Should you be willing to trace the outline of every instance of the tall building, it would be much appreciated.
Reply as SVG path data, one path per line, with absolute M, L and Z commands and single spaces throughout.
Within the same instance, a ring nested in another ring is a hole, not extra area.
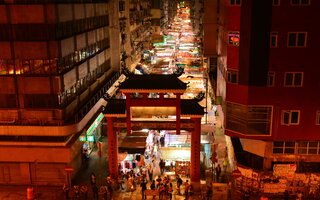
M 143 51 L 151 48 L 151 38 L 150 27 L 151 23 L 150 14 L 150 2 L 146 0 L 137 1 L 121 0 L 119 3 L 119 13 L 121 40 L 121 55 L 122 65 L 126 65 L 130 70 L 134 69 L 140 61 L 142 57 Z
M 272 169 L 273 164 L 280 163 L 297 163 L 297 171 L 319 172 L 320 152 L 319 134 L 320 130 L 320 81 L 317 77 L 320 71 L 317 65 L 317 45 L 319 41 L 317 34 L 320 29 L 314 18 L 320 7 L 320 2 L 312 0 L 287 0 L 283 1 L 277 0 L 258 1 L 252 0 L 225 0 L 220 2 L 219 35 L 218 48 L 220 52 L 218 56 L 218 72 L 217 95 L 223 99 L 222 113 L 225 117 L 225 133 L 233 138 L 233 143 L 238 163 L 256 169 Z
M 89 142 L 88 146 L 93 145 L 105 131 L 101 126 L 102 115 L 99 110 L 104 103 L 101 97 L 110 87 L 117 76 L 110 80 L 119 71 L 120 59 L 119 3 L 115 0 L 106 1 L 98 0 L 1 0 L 0 9 L 0 125 L 0 184 L 28 184 L 36 182 L 40 184 L 57 185 L 65 183 L 66 178 L 65 165 L 70 165 L 75 172 L 80 167 L 82 142 L 78 138 Z

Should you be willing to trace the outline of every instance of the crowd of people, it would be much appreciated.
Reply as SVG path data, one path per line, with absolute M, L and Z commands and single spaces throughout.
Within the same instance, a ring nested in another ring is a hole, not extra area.
M 66 200 L 84 200 L 91 199 L 98 200 L 100 195 L 101 195 L 103 200 L 112 199 L 114 188 L 115 190 L 115 185 L 112 181 L 110 177 L 106 178 L 105 184 L 98 187 L 97 182 L 96 176 L 93 172 L 92 174 L 91 172 L 90 179 L 92 198 L 88 198 L 88 193 L 89 191 L 88 186 L 84 185 L 80 186 L 79 185 L 69 186 L 65 184 L 64 183 L 63 189 L 64 195 Z

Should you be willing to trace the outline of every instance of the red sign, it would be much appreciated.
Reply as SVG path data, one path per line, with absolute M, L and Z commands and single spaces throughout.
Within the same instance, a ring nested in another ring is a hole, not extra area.
M 232 174 L 234 178 L 238 178 L 241 177 L 241 172 L 238 170 L 234 170 L 233 169 Z
M 65 172 L 70 174 L 74 172 L 74 170 L 72 166 L 67 165 L 65 168 Z

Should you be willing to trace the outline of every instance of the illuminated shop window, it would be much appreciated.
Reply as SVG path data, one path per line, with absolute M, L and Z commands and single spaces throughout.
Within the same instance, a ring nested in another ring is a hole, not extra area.
M 306 47 L 306 43 L 307 33 L 305 32 L 289 32 L 288 35 L 288 47 Z
M 300 111 L 298 110 L 284 110 L 286 111 L 282 111 L 282 123 L 280 124 L 285 125 L 297 125 L 299 124 L 300 116 Z
M 310 0 L 291 0 L 291 5 L 310 5 Z
M 303 83 L 303 72 L 286 72 L 285 75 L 285 79 L 284 86 L 287 87 L 302 87 Z
M 271 32 L 270 39 L 270 47 L 274 47 L 273 48 L 277 47 L 278 33 L 276 32 Z
M 240 38 L 240 33 L 238 32 L 230 32 L 229 31 L 228 36 L 229 45 L 234 46 L 239 46 Z
M 227 73 L 227 82 L 232 83 L 238 83 L 238 71 L 232 70 L 228 70 Z
M 267 82 L 267 86 L 269 87 L 273 87 L 274 85 L 275 77 L 275 73 L 273 72 L 268 72 Z
M 316 116 L 316 125 L 320 125 L 320 111 L 317 111 Z
M 241 0 L 230 0 L 230 5 L 241 5 Z

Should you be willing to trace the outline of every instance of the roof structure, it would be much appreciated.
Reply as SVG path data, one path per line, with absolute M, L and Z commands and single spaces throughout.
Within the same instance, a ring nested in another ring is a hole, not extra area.
M 146 74 L 144 75 L 129 75 L 125 81 L 121 83 L 119 87 L 120 91 L 126 92 L 130 92 L 130 91 L 134 92 L 141 91 L 143 90 L 152 92 L 155 91 L 161 91 L 166 92 L 175 91 L 183 94 L 187 87 L 187 84 L 180 80 L 176 74 L 167 75 L 159 74 Z
M 197 99 L 182 99 L 181 102 L 180 106 L 181 110 L 181 115 L 188 116 L 203 116 L 204 114 L 204 108 L 201 106 L 199 104 Z M 113 116 L 124 117 L 126 113 L 126 104 L 125 99 L 109 99 L 107 104 L 103 112 L 105 115 L 109 116 Z

